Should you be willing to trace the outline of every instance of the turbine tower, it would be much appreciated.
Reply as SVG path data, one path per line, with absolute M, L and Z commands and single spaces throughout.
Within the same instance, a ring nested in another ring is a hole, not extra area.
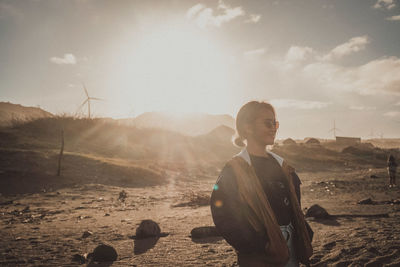
M 90 120 L 91 116 L 91 112 L 90 101 L 93 100 L 104 100 L 99 98 L 94 97 L 90 97 L 86 88 L 85 84 L 83 83 L 82 82 L 83 88 L 87 98 L 86 99 L 83 103 L 79 106 L 78 111 L 87 103 L 88 111 L 88 117 Z
M 336 124 L 334 119 L 333 126 L 334 127 L 327 132 L 332 132 L 333 130 L 334 138 L 335 140 L 336 138 L 336 131 L 340 131 L 340 129 L 336 128 Z

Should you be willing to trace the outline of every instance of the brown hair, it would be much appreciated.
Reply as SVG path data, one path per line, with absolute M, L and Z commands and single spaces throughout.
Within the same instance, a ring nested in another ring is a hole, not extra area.
M 256 120 L 259 113 L 262 109 L 266 109 L 272 111 L 274 115 L 276 115 L 275 110 L 272 105 L 266 102 L 254 101 L 250 101 L 242 106 L 239 111 L 236 117 L 236 126 L 237 136 L 234 140 L 234 144 L 240 147 L 244 147 L 246 143 L 242 142 L 247 139 L 245 129 L 246 124 L 252 124 Z

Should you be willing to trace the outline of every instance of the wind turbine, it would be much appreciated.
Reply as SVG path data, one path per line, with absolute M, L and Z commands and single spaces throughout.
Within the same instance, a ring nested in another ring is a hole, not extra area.
M 335 139 L 336 137 L 336 131 L 340 131 L 340 129 L 336 128 L 335 119 L 333 123 L 333 128 L 328 131 L 329 132 L 333 131 L 334 137 Z
M 372 128 L 371 127 L 371 131 L 369 135 L 367 136 L 371 138 L 369 139 L 374 139 L 375 135 L 374 133 L 374 129 Z
M 89 96 L 88 92 L 84 83 L 82 83 L 83 87 L 84 90 L 87 98 L 86 99 L 83 103 L 79 106 L 78 111 L 87 103 L 88 109 L 88 116 L 89 120 L 91 118 L 91 114 L 90 101 L 93 100 L 103 100 L 103 99 L 92 97 Z

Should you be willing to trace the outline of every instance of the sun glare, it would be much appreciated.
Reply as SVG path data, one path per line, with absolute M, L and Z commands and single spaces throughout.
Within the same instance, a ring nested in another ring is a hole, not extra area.
M 153 110 L 175 113 L 202 112 L 208 111 L 212 112 L 216 107 L 218 100 L 222 99 L 229 89 L 228 70 L 226 66 L 228 57 L 224 55 L 224 51 L 215 41 L 211 39 L 203 32 L 185 25 L 175 26 L 168 25 L 149 31 L 140 38 L 136 38 L 133 47 L 129 52 L 125 62 L 124 70 L 126 74 L 124 87 L 129 88 L 129 97 L 134 99 L 138 110 L 148 111 Z

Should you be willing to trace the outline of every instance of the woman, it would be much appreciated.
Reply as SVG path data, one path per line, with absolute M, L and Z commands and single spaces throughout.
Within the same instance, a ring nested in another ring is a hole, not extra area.
M 389 157 L 388 156 L 387 166 L 389 177 L 389 187 L 395 187 L 396 185 L 396 176 L 397 164 L 393 155 L 391 153 Z
M 312 250 L 311 242 L 312 232 L 304 219 L 300 206 L 300 181 L 294 170 L 279 156 L 267 150 L 266 146 L 273 144 L 279 124 L 276 120 L 275 111 L 272 105 L 264 102 L 252 101 L 244 105 L 237 114 L 236 127 L 238 136 L 235 140 L 235 144 L 245 148 L 225 165 L 215 185 L 211 198 L 211 209 L 214 222 L 218 230 L 228 243 L 236 249 L 239 266 L 299 266 L 299 261 L 308 265 Z

